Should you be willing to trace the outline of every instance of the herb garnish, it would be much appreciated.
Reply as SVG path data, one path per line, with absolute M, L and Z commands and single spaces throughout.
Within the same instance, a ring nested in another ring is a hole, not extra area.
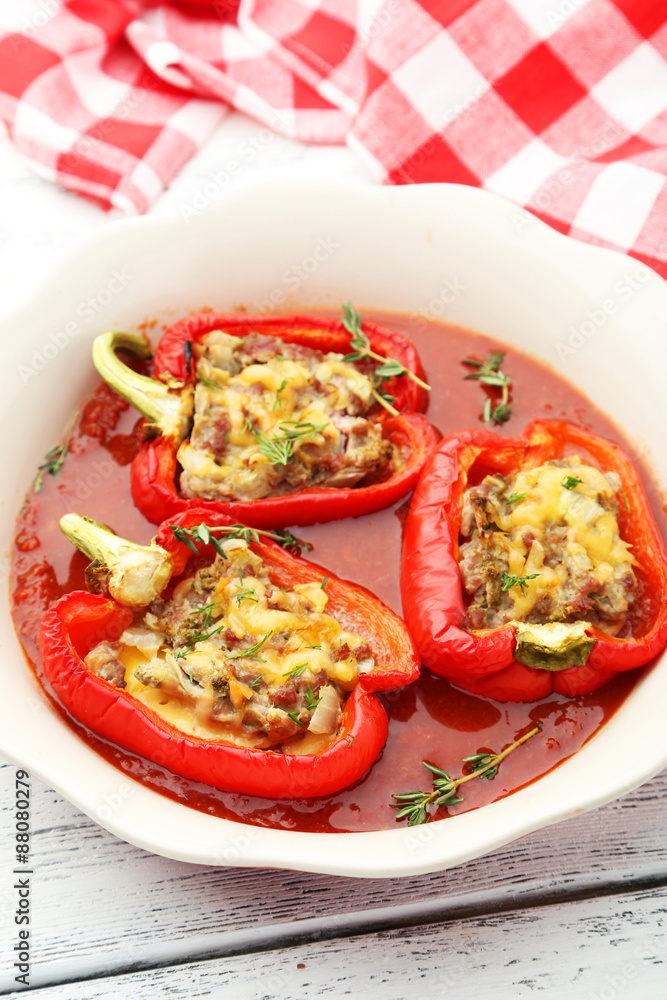
M 514 492 L 506 498 L 506 503 L 510 504 L 515 503 L 525 498 L 527 492 Z
M 286 465 L 294 453 L 295 443 L 301 440 L 307 440 L 314 437 L 328 426 L 328 422 L 321 425 L 315 425 L 311 422 L 289 421 L 282 421 L 279 425 L 282 436 L 270 437 L 257 428 L 253 428 L 248 422 L 247 428 L 257 440 L 259 452 L 268 460 L 269 464 L 277 465 L 279 464 Z
M 278 407 L 282 413 L 284 413 L 283 402 L 280 396 L 287 384 L 287 380 L 285 377 L 276 391 L 276 398 L 273 405 L 272 409 L 274 410 Z
M 289 718 L 290 718 L 297 724 L 301 726 L 303 725 L 303 723 L 298 717 L 295 712 L 288 712 L 287 714 Z
M 306 709 L 310 711 L 314 710 L 317 706 L 321 702 L 322 698 L 321 696 L 317 698 L 315 696 L 310 685 L 308 685 L 306 695 L 305 694 Z
M 577 485 L 583 482 L 583 480 L 574 476 L 567 476 L 562 480 L 560 485 L 567 490 L 574 490 Z
M 417 791 L 392 795 L 398 801 L 390 806 L 399 809 L 395 819 L 408 818 L 408 826 L 415 826 L 428 822 L 431 817 L 430 806 L 451 806 L 464 800 L 456 794 L 462 784 L 477 777 L 493 778 L 497 773 L 499 764 L 506 756 L 542 729 L 539 722 L 533 729 L 498 754 L 486 753 L 475 754 L 462 760 L 469 773 L 454 779 L 441 769 L 423 760 L 423 765 L 434 775 L 432 792 Z
M 312 548 L 311 544 L 297 538 L 294 534 L 287 530 L 273 532 L 260 529 L 252 529 L 240 524 L 236 524 L 229 526 L 209 526 L 204 523 L 189 528 L 173 525 L 169 526 L 176 540 L 184 543 L 193 553 L 198 554 L 197 543 L 211 544 L 216 552 L 223 558 L 227 558 L 219 539 L 215 538 L 213 533 L 220 533 L 228 539 L 240 539 L 248 543 L 252 542 L 259 543 L 261 535 L 275 540 L 282 548 L 302 548 L 308 550 Z
M 292 678 L 300 676 L 308 666 L 308 662 L 305 662 L 296 666 L 286 673 L 281 676 L 285 677 Z
M 501 578 L 501 590 L 506 591 L 515 588 L 520 588 L 524 597 L 527 589 L 527 581 L 539 577 L 541 573 L 535 573 L 523 576 L 517 575 L 511 575 L 504 571 Z
M 202 376 L 198 376 L 198 381 L 215 390 L 220 390 L 222 387 L 211 381 Z
M 174 650 L 174 655 L 177 659 L 186 657 L 193 650 L 190 648 L 198 643 L 206 641 L 226 627 L 224 621 L 221 625 L 208 632 L 202 632 L 195 630 L 189 639 L 183 642 L 183 644 Z
M 464 359 L 462 363 L 477 370 L 466 376 L 464 380 L 476 380 L 488 386 L 498 387 L 502 390 L 500 403 L 493 408 L 490 397 L 485 401 L 483 412 L 483 418 L 485 422 L 503 423 L 510 419 L 511 413 L 511 407 L 508 402 L 511 379 L 499 369 L 506 352 L 489 352 L 486 361 L 482 362 L 472 359 Z
M 212 617 L 213 609 L 222 603 L 222 600 L 216 600 L 207 604 L 198 606 L 195 607 L 188 617 L 195 617 L 200 614 L 204 614 L 204 619 L 201 625 L 205 628 L 209 628 L 212 623 Z
M 630 513 L 630 507 L 627 496 L 623 488 L 618 491 L 622 498 L 627 512 Z
M 63 465 L 69 450 L 69 440 L 63 444 L 58 445 L 51 449 L 46 455 L 43 463 L 38 466 L 38 471 L 34 481 L 34 493 L 39 492 L 42 488 L 45 473 L 53 476 L 57 475 Z
M 352 336 L 351 343 L 352 352 L 346 355 L 343 360 L 347 362 L 354 362 L 367 358 L 382 362 L 376 368 L 373 374 L 373 382 L 372 395 L 382 406 L 395 416 L 399 413 L 393 406 L 393 398 L 387 393 L 382 391 L 382 383 L 394 377 L 406 376 L 422 388 L 429 391 L 431 387 L 408 368 L 396 359 L 384 357 L 371 349 L 369 339 L 362 329 L 361 315 L 354 308 L 350 301 L 342 309 L 342 323 L 344 327 Z
M 325 575 L 322 580 L 321 584 L 320 585 L 320 589 L 325 590 L 326 590 L 327 585 L 328 581 L 328 576 Z
M 241 650 L 233 653 L 225 653 L 225 659 L 248 658 L 257 660 L 261 662 L 265 662 L 262 657 L 256 655 L 259 650 L 270 637 L 274 633 L 271 631 L 261 640 L 253 646 L 245 650 Z

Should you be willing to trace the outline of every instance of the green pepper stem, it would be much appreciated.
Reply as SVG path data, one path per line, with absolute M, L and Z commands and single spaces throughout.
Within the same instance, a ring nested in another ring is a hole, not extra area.
M 164 549 L 152 542 L 147 546 L 136 544 L 114 534 L 110 529 L 91 519 L 74 513 L 69 513 L 61 518 L 59 526 L 70 542 L 93 560 L 86 571 L 86 581 L 92 593 L 108 593 L 120 603 L 133 607 L 140 607 L 148 604 L 163 591 L 169 581 L 172 571 L 171 557 Z
M 120 395 L 137 408 L 162 434 L 177 445 L 188 435 L 193 408 L 193 386 L 177 384 L 171 387 L 158 380 L 138 374 L 118 359 L 116 349 L 126 350 L 141 359 L 148 359 L 151 355 L 151 349 L 146 339 L 140 336 L 116 331 L 109 331 L 99 335 L 94 341 L 92 354 L 95 367 L 108 384 Z

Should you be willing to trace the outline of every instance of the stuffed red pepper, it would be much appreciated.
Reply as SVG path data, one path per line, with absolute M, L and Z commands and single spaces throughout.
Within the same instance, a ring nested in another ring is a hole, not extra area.
M 364 514 L 386 507 L 409 492 L 438 436 L 420 412 L 427 388 L 415 348 L 399 334 L 362 321 L 351 307 L 345 308 L 343 322 L 303 316 L 277 317 L 201 313 L 172 325 L 160 341 L 154 360 L 154 380 L 135 373 L 119 361 L 114 351 L 122 348 L 145 358 L 151 352 L 144 338 L 111 332 L 96 338 L 93 360 L 106 381 L 144 414 L 143 445 L 131 468 L 132 495 L 141 512 L 155 524 L 193 505 L 223 511 L 235 519 L 262 528 L 288 524 L 308 524 Z
M 58 600 L 42 619 L 40 646 L 44 672 L 61 704 L 78 720 L 104 738 L 184 776 L 224 790 L 274 798 L 312 797 L 340 790 L 360 778 L 379 755 L 387 735 L 387 715 L 374 692 L 411 683 L 419 674 L 419 657 L 404 623 L 369 592 L 289 553 L 273 541 L 220 515 L 196 507 L 162 525 L 150 546 L 134 545 L 85 517 L 66 515 L 60 524 L 70 539 L 93 559 L 85 577 L 93 593 L 73 592 Z
M 462 431 L 446 438 L 428 461 L 414 495 L 404 534 L 401 583 L 405 616 L 426 665 L 464 689 L 501 700 L 528 701 L 556 691 L 575 696 L 593 691 L 619 672 L 644 665 L 665 647 L 667 639 L 667 557 L 636 468 L 619 446 L 563 421 L 534 421 L 520 439 L 506 439 L 485 430 Z

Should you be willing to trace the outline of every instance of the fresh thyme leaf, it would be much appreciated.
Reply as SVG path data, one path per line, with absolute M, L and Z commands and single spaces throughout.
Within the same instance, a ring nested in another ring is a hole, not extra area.
M 326 588 L 328 581 L 328 576 L 325 575 L 320 585 L 320 589 L 326 590 Z
M 490 422 L 492 418 L 492 402 L 489 396 L 485 401 L 483 409 L 483 418 L 484 422 Z
M 194 682 L 193 677 L 193 673 L 191 669 L 188 673 L 189 679 L 191 684 L 195 683 Z
M 271 464 L 276 465 L 280 464 L 287 465 L 294 452 L 296 441 L 312 439 L 327 426 L 328 422 L 321 425 L 315 425 L 309 422 L 289 421 L 282 421 L 279 426 L 282 432 L 281 436 L 270 437 L 257 428 L 252 428 L 251 432 L 258 442 L 258 450 Z
M 202 624 L 204 628 L 208 628 L 212 623 L 212 613 L 214 608 L 222 603 L 222 600 L 216 600 L 209 603 L 195 607 L 188 617 L 195 617 L 201 614 L 205 616 Z
M 515 503 L 519 501 L 524 499 L 526 495 L 525 491 L 523 492 L 513 492 L 506 498 L 506 502 L 509 504 Z
M 487 423 L 503 423 L 510 419 L 512 411 L 509 402 L 509 391 L 512 379 L 499 369 L 505 356 L 505 352 L 489 352 L 485 362 L 481 362 L 468 358 L 461 361 L 464 365 L 476 369 L 464 377 L 464 380 L 475 380 L 485 385 L 502 390 L 500 402 L 494 407 L 490 397 L 485 400 L 483 411 L 483 420 Z
M 219 390 L 223 387 L 215 383 L 202 376 L 198 376 L 198 381 L 215 390 Z
M 507 591 L 514 588 L 520 588 L 524 596 L 527 588 L 527 581 L 540 577 L 540 573 L 529 574 L 524 576 L 516 575 L 511 575 L 504 571 L 501 577 L 501 591 Z
M 509 420 L 511 416 L 511 406 L 501 403 L 492 411 L 492 420 L 496 423 L 503 423 Z
M 534 728 L 498 754 L 488 753 L 477 753 L 463 759 L 468 773 L 454 780 L 442 769 L 425 761 L 421 762 L 434 775 L 432 792 L 414 791 L 394 794 L 392 798 L 397 800 L 390 805 L 397 810 L 396 820 L 408 818 L 408 826 L 422 825 L 431 819 L 430 808 L 456 805 L 464 800 L 457 793 L 461 785 L 477 777 L 484 778 L 492 778 L 497 774 L 500 763 L 506 756 L 542 729 L 541 723 L 537 723 Z
M 312 549 L 312 545 L 311 544 L 299 539 L 287 529 L 270 533 L 266 532 L 283 547 L 302 548 L 308 551 Z
M 566 476 L 561 482 L 561 486 L 568 490 L 574 490 L 577 485 L 583 482 L 583 480 L 574 476 Z
M 380 362 L 373 373 L 372 380 L 373 385 L 372 392 L 374 398 L 393 415 L 397 415 L 398 411 L 393 407 L 394 398 L 382 390 L 383 382 L 395 377 L 406 376 L 422 388 L 429 391 L 431 387 L 397 359 L 384 357 L 371 348 L 369 337 L 363 332 L 361 315 L 353 308 L 351 301 L 342 306 L 342 323 L 344 327 L 351 335 L 350 345 L 353 350 L 342 359 L 346 362 L 356 362 L 366 358 Z
M 627 512 L 630 513 L 630 505 L 626 494 L 623 488 L 619 489 L 619 493 L 623 500 Z
M 288 712 L 287 714 L 289 718 L 290 718 L 297 724 L 301 726 L 303 725 L 303 723 L 298 717 L 295 712 Z
M 44 460 L 38 467 L 38 471 L 34 481 L 34 492 L 38 492 L 42 489 L 45 473 L 53 476 L 57 475 L 64 463 L 66 457 L 69 451 L 69 440 L 63 444 L 58 445 L 51 449 L 46 455 Z
M 300 676 L 308 666 L 308 662 L 305 662 L 296 666 L 286 673 L 281 676 L 291 678 Z
M 258 675 L 248 686 L 251 688 L 253 688 L 263 679 L 262 675 Z
M 240 650 L 233 653 L 225 653 L 225 659 L 250 658 L 260 660 L 261 662 L 265 662 L 262 658 L 256 655 L 259 650 L 270 637 L 274 633 L 271 631 L 261 640 L 253 646 L 245 650 Z
M 320 697 L 315 697 L 314 693 L 310 685 L 308 685 L 305 697 L 306 707 L 308 711 L 313 711 L 321 701 L 323 699 Z
M 275 408 L 279 408 L 284 413 L 283 402 L 280 397 L 287 384 L 287 380 L 286 378 L 282 380 L 280 385 L 276 391 L 276 398 L 272 408 L 275 412 Z
M 244 600 L 249 600 L 256 603 L 260 600 L 255 590 L 251 588 L 243 588 L 233 594 L 233 598 L 237 603 L 238 608 Z
M 226 558 L 226 554 L 220 542 L 213 533 L 219 533 L 228 539 L 240 539 L 249 544 L 253 542 L 258 543 L 261 535 L 276 540 L 281 547 L 289 547 L 311 549 L 312 545 L 298 538 L 288 530 L 272 532 L 259 529 L 252 529 L 240 524 L 229 526 L 211 527 L 204 524 L 200 524 L 189 529 L 174 525 L 169 526 L 176 540 L 183 542 L 193 553 L 198 554 L 196 542 L 210 543 L 215 550 L 221 557 Z
M 375 370 L 375 376 L 384 381 L 389 379 L 407 374 L 407 368 L 395 359 L 390 359 L 379 365 Z
M 348 736 L 348 748 L 351 747 L 354 742 L 355 738 L 356 737 L 352 734 L 347 734 Z
M 206 641 L 226 627 L 224 623 L 207 632 L 194 631 L 189 639 L 180 646 L 174 650 L 174 656 L 178 659 L 186 657 L 195 645 L 200 642 Z

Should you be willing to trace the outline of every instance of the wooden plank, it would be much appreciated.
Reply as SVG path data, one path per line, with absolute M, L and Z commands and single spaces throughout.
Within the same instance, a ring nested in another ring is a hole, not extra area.
M 432 1000 L 478 996 L 486 1000 L 520 1000 L 537 995 L 558 1000 L 565 996 L 578 1000 L 664 1000 L 667 986 L 666 886 L 658 890 L 614 895 L 544 907 L 525 908 L 503 913 L 302 944 L 291 947 L 166 967 L 30 991 L 31 1000 L 127 1000 L 151 1000 L 167 996 L 172 1000 L 266 1000 L 280 995 L 281 1000 L 303 1000 L 308 997 L 360 996 L 366 991 L 383 1000 Z M 10 999 L 22 995 L 12 991 Z
M 323 936 L 355 932 L 360 926 L 375 927 L 488 912 L 541 899 L 622 889 L 667 880 L 667 849 L 663 833 L 667 823 L 667 771 L 642 788 L 597 811 L 535 834 L 485 857 L 446 872 L 401 879 L 360 880 L 291 872 L 194 866 L 154 856 L 126 844 L 99 827 L 58 794 L 33 780 L 32 886 L 33 983 L 37 985 L 163 962 L 168 954 L 170 961 L 266 946 L 304 934 Z M 0 850 L 5 873 L 14 869 L 13 836 L 14 767 L 0 768 Z M 6 873 L 0 895 L 1 942 L 12 940 L 16 891 Z M 13 979 L 9 951 L 3 947 L 0 959 L 0 989 L 8 989 Z

